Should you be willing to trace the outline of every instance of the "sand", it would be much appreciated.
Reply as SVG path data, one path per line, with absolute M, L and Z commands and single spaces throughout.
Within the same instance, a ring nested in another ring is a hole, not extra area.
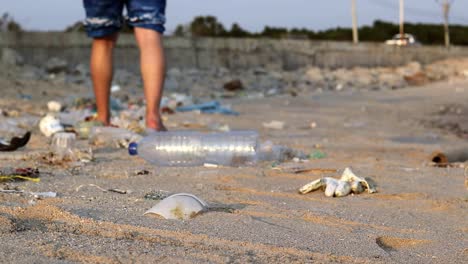
M 468 80 L 458 80 L 393 91 L 339 92 L 325 92 L 257 99 L 229 99 L 225 101 L 242 114 L 238 117 L 181 113 L 166 116 L 169 129 L 181 129 L 182 122 L 203 123 L 215 122 L 229 125 L 231 129 L 250 129 L 259 131 L 262 139 L 302 150 L 308 153 L 320 149 L 327 157 L 298 165 L 316 169 L 300 173 L 275 169 L 270 162 L 263 162 L 254 167 L 232 168 L 158 168 L 137 157 L 129 157 L 125 149 L 95 148 L 95 161 L 76 167 L 67 164 L 51 165 L 38 158 L 23 158 L 32 153 L 40 153 L 48 149 L 48 140 L 36 130 L 28 147 L 10 154 L 0 153 L 0 166 L 37 167 L 42 172 L 40 183 L 27 182 L 3 183 L 0 188 L 16 188 L 30 192 L 57 191 L 58 198 L 35 199 L 28 194 L 0 194 L 0 262 L 7 263 L 254 263 L 465 263 L 468 258 L 468 240 L 467 195 L 463 164 L 452 168 L 429 167 L 427 158 L 435 150 L 468 149 L 463 130 L 468 131 Z M 64 85 L 43 81 L 15 81 L 13 77 L 3 75 L 0 79 L 2 94 L 0 108 L 31 112 L 38 115 L 46 112 L 46 101 L 89 92 L 85 87 Z M 144 199 L 145 193 L 158 190 L 192 193 L 212 204 L 221 204 L 234 210 L 207 212 L 187 221 L 166 220 L 142 215 L 158 201 Z M 377 183 L 378 193 L 353 195 L 342 198 L 326 198 L 321 190 L 305 195 L 298 194 L 297 189 L 316 178 L 327 176 L 338 177 L 344 168 L 350 165 L 357 175 L 371 178 Z M 286 125 L 282 130 L 265 129 L 261 124 L 273 120 L 284 121 Z M 462 114 L 440 113 L 441 106 L 456 105 L 462 109 Z M 130 191 L 126 194 L 104 192 L 93 185 L 106 189 L 114 188 Z M 439 124 L 448 121 L 459 124 L 457 132 Z M 18 91 L 33 95 L 33 99 L 25 101 L 17 98 Z M 141 170 L 147 170 L 149 174 L 137 175 Z M 315 128 L 310 127 L 311 122 L 317 123 Z

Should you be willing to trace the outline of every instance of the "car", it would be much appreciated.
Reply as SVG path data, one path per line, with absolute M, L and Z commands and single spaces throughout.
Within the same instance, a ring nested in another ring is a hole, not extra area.
M 402 34 L 397 34 L 391 39 L 386 41 L 385 43 L 388 45 L 404 46 L 413 45 L 419 45 L 419 42 L 417 42 L 415 37 L 413 35 L 409 34 L 405 34 L 401 35 Z

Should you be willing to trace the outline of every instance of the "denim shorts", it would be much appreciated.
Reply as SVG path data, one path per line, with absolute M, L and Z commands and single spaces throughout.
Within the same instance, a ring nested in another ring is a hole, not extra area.
M 130 26 L 151 29 L 163 34 L 165 30 L 165 16 L 166 0 L 83 0 L 83 4 L 86 12 L 85 28 L 89 37 L 95 38 L 109 36 L 119 31 L 125 19 Z M 123 11 L 125 7 L 127 11 L 127 14 L 124 18 Z

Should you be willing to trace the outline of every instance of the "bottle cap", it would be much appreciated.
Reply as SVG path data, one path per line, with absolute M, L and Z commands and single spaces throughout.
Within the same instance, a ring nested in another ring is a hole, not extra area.
M 129 144 L 128 151 L 131 156 L 139 155 L 138 154 L 138 144 L 139 143 L 133 142 Z

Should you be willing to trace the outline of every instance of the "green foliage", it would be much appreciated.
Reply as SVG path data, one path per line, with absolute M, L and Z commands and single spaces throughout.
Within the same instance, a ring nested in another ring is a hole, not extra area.
M 15 21 L 11 15 L 7 13 L 4 13 L 0 18 L 0 31 L 15 32 L 22 32 L 23 30 L 19 23 Z
M 225 30 L 224 26 L 214 16 L 199 16 L 192 21 L 188 29 L 182 25 L 178 26 L 174 34 L 177 36 L 186 36 L 225 37 L 242 38 L 240 37 L 261 38 L 274 38 L 279 39 L 284 38 L 339 41 L 352 41 L 352 30 L 349 28 L 337 28 L 320 31 L 315 31 L 304 28 L 294 28 L 290 29 L 283 27 L 272 27 L 266 26 L 261 32 L 255 33 L 250 32 L 242 28 L 239 24 L 235 23 L 231 26 L 230 30 Z M 444 32 L 442 24 L 421 24 L 405 23 L 405 32 L 414 35 L 421 44 L 440 45 L 444 44 Z M 371 26 L 364 26 L 359 29 L 359 37 L 361 41 L 380 42 L 391 39 L 394 35 L 399 33 L 399 25 L 383 21 L 378 20 Z M 450 28 L 452 44 L 459 45 L 468 45 L 468 26 L 456 25 L 451 25 Z
M 231 27 L 230 31 L 226 33 L 231 37 L 236 37 L 240 38 L 245 37 L 250 37 L 251 35 L 251 33 L 247 31 L 242 28 L 236 23 L 234 23 Z
M 67 32 L 84 32 L 85 30 L 85 28 L 83 22 L 79 21 L 80 22 L 77 22 L 72 25 L 67 27 L 64 31 Z
M 212 16 L 199 16 L 194 19 L 190 25 L 190 31 L 193 37 L 194 36 L 206 37 L 211 36 L 224 36 L 226 35 L 226 31 L 223 25 L 219 22 L 218 21 L 216 17 Z

